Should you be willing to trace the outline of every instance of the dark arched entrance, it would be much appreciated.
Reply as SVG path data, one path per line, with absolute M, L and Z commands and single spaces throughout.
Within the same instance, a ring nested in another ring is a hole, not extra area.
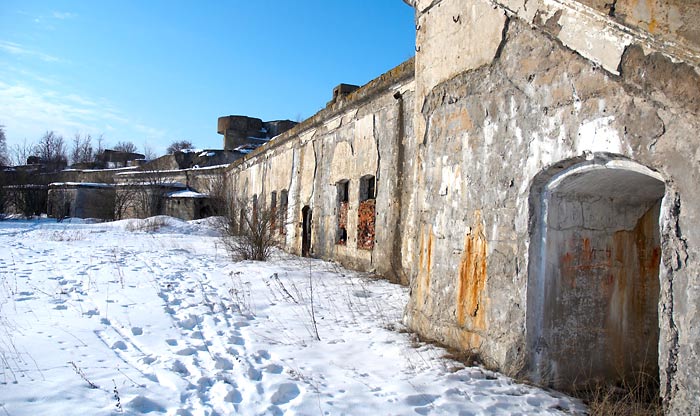
M 564 163 L 540 174 L 535 180 L 530 197 L 531 216 L 528 291 L 527 334 L 532 376 L 538 382 L 560 388 L 584 388 L 587 384 L 600 382 L 615 383 L 645 374 L 658 377 L 658 345 L 659 337 L 658 314 L 660 249 L 659 212 L 665 189 L 663 178 L 657 173 L 635 162 L 599 155 L 591 160 Z

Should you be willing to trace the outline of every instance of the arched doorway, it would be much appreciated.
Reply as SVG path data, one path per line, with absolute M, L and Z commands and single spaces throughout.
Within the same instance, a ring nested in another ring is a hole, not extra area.
M 589 160 L 563 162 L 538 175 L 533 183 L 530 199 L 531 210 L 527 326 L 527 338 L 532 375 L 537 382 L 564 389 L 583 388 L 592 383 L 616 383 L 642 374 L 658 376 L 658 315 L 660 251 L 659 212 L 665 189 L 663 178 L 657 173 L 635 162 L 601 155 Z
M 312 212 L 311 208 L 307 204 L 302 210 L 302 249 L 301 253 L 303 257 L 310 257 L 311 241 L 311 232 L 312 216 Z

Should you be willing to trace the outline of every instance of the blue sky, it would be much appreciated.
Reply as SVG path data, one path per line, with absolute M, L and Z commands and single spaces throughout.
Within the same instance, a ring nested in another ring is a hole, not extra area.
M 413 10 L 400 0 L 339 0 L 117 1 L 52 1 L 4 0 L 0 2 L 0 124 L 4 125 L 9 147 L 23 141 L 36 142 L 46 130 L 54 130 L 70 141 L 75 133 L 103 135 L 108 144 L 130 140 L 142 150 L 145 143 L 159 154 L 174 140 L 190 139 L 198 148 L 221 148 L 222 137 L 216 133 L 216 117 L 232 114 L 248 115 L 268 120 L 309 118 L 331 99 L 332 88 L 340 82 L 363 85 L 414 55 Z

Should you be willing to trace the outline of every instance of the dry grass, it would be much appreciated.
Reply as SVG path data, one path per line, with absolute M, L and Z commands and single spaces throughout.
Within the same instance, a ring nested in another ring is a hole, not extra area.
M 125 229 L 130 232 L 154 232 L 167 225 L 167 221 L 166 217 L 160 216 L 151 217 L 144 219 L 139 219 L 131 220 L 126 224 Z
M 624 380 L 617 385 L 598 383 L 584 389 L 576 391 L 575 395 L 583 400 L 589 407 L 589 414 L 593 416 L 663 416 L 663 411 L 659 394 L 658 380 L 655 376 L 644 373 L 639 373 L 629 379 Z

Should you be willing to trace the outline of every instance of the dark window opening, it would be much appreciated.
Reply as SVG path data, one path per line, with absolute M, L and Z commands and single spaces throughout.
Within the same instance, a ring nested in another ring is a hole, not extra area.
M 287 214 L 288 206 L 288 192 L 289 191 L 285 190 L 280 191 L 279 215 L 279 233 L 283 235 L 286 234 L 286 228 L 285 230 Z
M 337 205 L 338 215 L 336 239 L 336 244 L 341 245 L 347 245 L 347 225 L 349 201 L 349 180 L 342 180 L 336 183 L 337 191 Z
M 302 210 L 302 257 L 309 257 L 311 252 L 311 245 L 312 211 L 309 206 L 305 206 Z
M 277 205 L 277 194 L 274 190 L 271 194 L 270 211 L 270 227 L 271 231 L 276 229 Z
M 253 224 L 257 224 L 258 212 L 258 197 L 256 193 L 254 196 L 253 194 L 252 205 L 252 215 L 251 219 Z

